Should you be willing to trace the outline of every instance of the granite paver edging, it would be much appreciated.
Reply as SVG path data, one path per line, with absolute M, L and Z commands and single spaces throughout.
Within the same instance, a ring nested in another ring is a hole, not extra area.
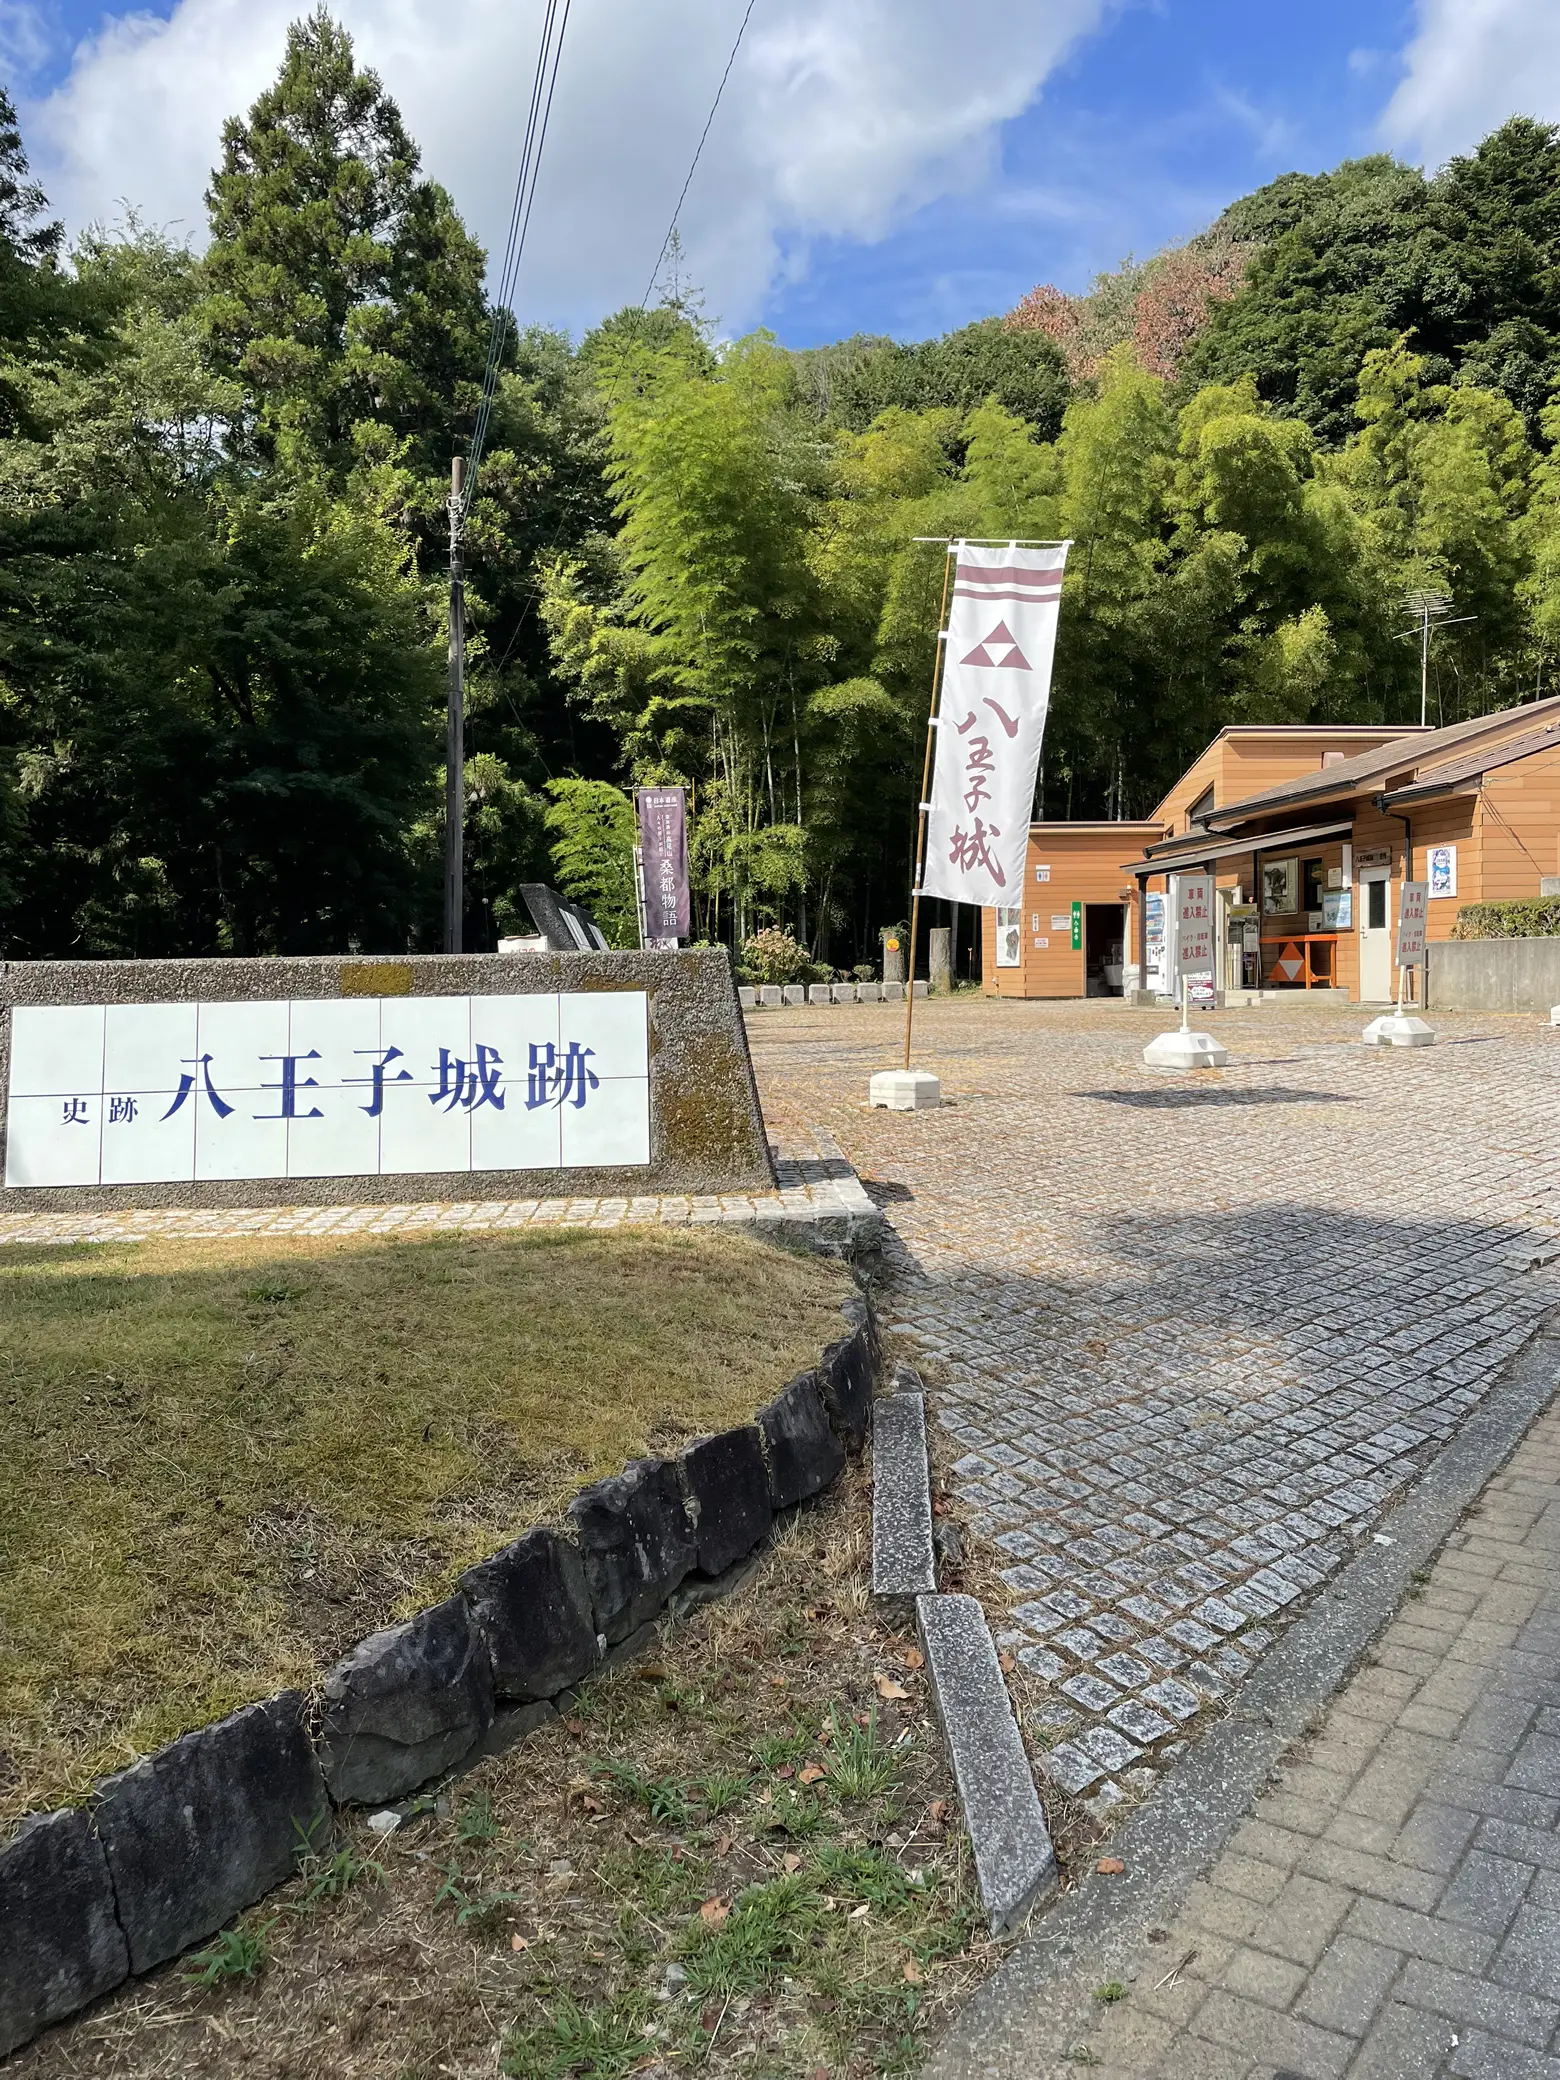
M 1491 1477 L 1503 1466 L 1554 1397 L 1560 1376 L 1560 1337 L 1551 1326 L 1536 1336 L 1383 1523 L 1384 1528 L 1334 1577 L 1246 1679 L 1228 1715 L 1187 1752 L 1178 1768 L 1111 1838 L 1111 1851 L 1126 1867 L 1117 1875 L 1090 1874 L 1050 1910 L 1032 1938 L 1010 1956 L 965 2009 L 926 2067 L 927 2080 L 1030 2080 L 1074 2068 L 1064 2038 L 1090 1988 L 1136 1976 L 1150 1926 L 1173 1920 L 1194 1879 L 1214 1862 L 1287 1749 L 1315 1726 L 1353 1667 L 1389 1624 L 1412 1585 Z
M 317 1700 L 289 1690 L 187 1735 L 97 1785 L 85 1807 L 32 1815 L 0 1850 L 0 2057 L 119 1984 L 190 1948 L 286 1879 L 327 1826 L 332 1806 L 387 1803 L 485 1754 L 502 1751 L 554 1714 L 579 1681 L 652 1643 L 656 1624 L 739 1585 L 779 1513 L 819 1495 L 867 1440 L 883 1355 L 870 1298 L 846 1301 L 847 1331 L 748 1425 L 691 1444 L 677 1460 L 643 1459 L 582 1491 L 568 1507 L 568 1530 L 539 1527 L 467 1572 L 452 1597 L 364 1640 L 325 1675 Z
M 582 1226 L 600 1230 L 651 1225 L 749 1227 L 764 1235 L 868 1251 L 881 1240 L 886 1224 L 835 1141 L 822 1134 L 800 1138 L 795 1150 L 771 1142 L 775 1184 L 770 1192 L 672 1193 L 614 1197 L 583 1195 L 556 1199 L 423 1201 L 396 1204 L 248 1206 L 201 1209 L 144 1207 L 94 1211 L 0 1210 L 0 1244 L 71 1245 L 174 1238 L 201 1239 L 260 1236 L 418 1235 L 429 1232 L 480 1232 Z

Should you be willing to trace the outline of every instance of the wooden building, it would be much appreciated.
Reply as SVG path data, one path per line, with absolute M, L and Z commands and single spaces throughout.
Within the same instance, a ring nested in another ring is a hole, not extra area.
M 986 913 L 983 970 L 988 993 L 1028 997 L 1114 995 L 1137 988 L 1169 994 L 1176 985 L 1163 925 L 1177 872 L 1210 872 L 1216 879 L 1220 988 L 1230 995 L 1325 987 L 1367 1002 L 1384 1002 L 1393 988 L 1392 942 L 1404 879 L 1429 883 L 1429 939 L 1447 938 L 1463 903 L 1539 896 L 1543 879 L 1560 874 L 1560 697 L 1437 729 L 1366 726 L 1246 726 L 1224 730 L 1142 823 L 1039 823 L 1031 828 L 1022 907 Z

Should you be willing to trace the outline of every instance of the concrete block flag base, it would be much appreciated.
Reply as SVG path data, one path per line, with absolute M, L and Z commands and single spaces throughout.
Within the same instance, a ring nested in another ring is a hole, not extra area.
M 869 1094 L 871 1107 L 911 1111 L 937 1107 L 940 1103 L 940 1079 L 933 1073 L 922 1070 L 901 1069 L 875 1072 L 870 1079 Z
M 1418 1017 L 1397 1011 L 1377 1017 L 1366 1026 L 1362 1037 L 1365 1045 L 1380 1047 L 1419 1047 L 1433 1045 L 1436 1039 L 1435 1031 Z
M 1143 1059 L 1146 1066 L 1157 1069 L 1180 1070 L 1219 1068 L 1228 1064 L 1228 1051 L 1213 1036 L 1189 1029 L 1186 981 L 1182 980 L 1182 1021 L 1180 1029 L 1158 1036 L 1143 1049 Z

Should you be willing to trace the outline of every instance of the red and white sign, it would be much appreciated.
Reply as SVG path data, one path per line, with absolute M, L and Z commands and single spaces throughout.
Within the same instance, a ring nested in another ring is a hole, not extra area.
M 1213 878 L 1209 875 L 1184 875 L 1176 877 L 1176 971 L 1183 977 L 1214 973 L 1214 897 Z
M 1422 881 L 1407 881 L 1402 885 L 1396 945 L 1396 962 L 1399 967 L 1417 967 L 1424 964 L 1425 955 L 1428 884 Z
M 1024 867 L 1049 691 L 1067 545 L 979 547 L 956 543 L 922 891 L 955 902 L 1006 908 L 1021 900 Z

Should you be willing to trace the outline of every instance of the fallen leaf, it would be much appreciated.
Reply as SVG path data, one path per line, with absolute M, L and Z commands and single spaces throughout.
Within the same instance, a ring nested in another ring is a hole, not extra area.
M 787 1678 L 783 1675 L 777 1674 L 769 1677 L 769 1683 L 770 1687 L 781 1688 L 787 1687 Z
M 932 1512 L 934 1516 L 945 1517 L 950 1514 L 951 1505 L 943 1495 L 937 1494 L 932 1497 Z
M 1011 1650 L 1003 1650 L 999 1656 L 999 1667 L 1004 1674 L 1011 1674 L 1016 1666 L 1016 1657 Z
M 865 1902 L 852 1910 L 848 1918 L 852 1920 L 866 1918 L 870 1912 L 870 1904 Z
M 933 1800 L 928 1808 L 929 1816 L 934 1823 L 940 1824 L 945 1820 L 948 1810 L 948 1801 L 941 1799 Z
M 605 1962 L 605 1952 L 598 1950 L 591 1950 L 586 1953 L 590 1961 L 599 1962 Z
M 717 1896 L 709 1898 L 699 1907 L 700 1919 L 708 1926 L 715 1928 L 722 1926 L 729 1917 L 731 1909 L 729 1900 Z
M 1112 1856 L 1106 1856 L 1099 1859 L 1096 1866 L 1097 1873 L 1104 1875 L 1118 1875 L 1123 1873 L 1125 1869 L 1125 1864 L 1120 1858 Z
M 794 1765 L 786 1764 L 778 1768 L 775 1772 L 776 1776 L 783 1780 L 789 1780 L 796 1774 Z
M 583 1808 L 587 1813 L 595 1815 L 604 1815 L 606 1810 L 605 1806 L 593 1796 L 587 1794 L 582 1796 L 581 1803 Z
M 586 1723 L 578 1717 L 572 1716 L 565 1718 L 564 1723 L 566 1730 L 576 1737 L 583 1737 L 587 1731 Z
M 518 1953 L 526 1951 L 529 1946 L 526 1938 L 518 1934 L 511 1936 L 510 1948 L 513 1952 Z
M 909 1692 L 902 1686 L 891 1678 L 879 1673 L 874 1678 L 875 1687 L 880 1697 L 886 1700 L 903 1700 L 908 1698 Z
M 721 1834 L 714 1845 L 714 1852 L 718 1857 L 723 1857 L 729 1854 L 733 1845 L 733 1838 L 728 1834 Z
M 802 1785 L 810 1785 L 824 1779 L 828 1773 L 820 1763 L 810 1762 L 799 1771 L 798 1780 Z
M 649 1663 L 636 1668 L 635 1675 L 638 1681 L 650 1683 L 666 1680 L 666 1669 L 660 1663 Z
M 862 1729 L 870 1728 L 872 1722 L 871 1713 L 857 1713 L 854 1718 L 854 1722 Z
M 783 1866 L 787 1872 L 794 1872 L 800 1868 L 802 1863 L 802 1857 L 794 1852 L 788 1852 L 782 1857 Z
M 924 1974 L 916 1962 L 912 1959 L 905 1962 L 902 1969 L 902 1974 L 905 1981 L 910 1984 L 917 1985 L 924 1983 Z
M 701 2010 L 700 2023 L 705 2032 L 712 2034 L 719 2022 L 720 2011 L 713 2003 Z
M 912 1646 L 904 1651 L 901 1657 L 904 1666 L 911 1670 L 919 1670 L 925 1666 L 925 1655 L 917 1648 Z

